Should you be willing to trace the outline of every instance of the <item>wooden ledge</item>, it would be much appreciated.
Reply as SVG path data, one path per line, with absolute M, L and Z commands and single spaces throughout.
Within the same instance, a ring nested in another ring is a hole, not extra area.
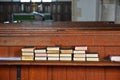
M 108 61 L 102 62 L 84 62 L 70 61 L 0 61 L 0 65 L 2 66 L 3 65 L 8 65 L 6 66 L 10 65 L 8 66 L 14 66 L 15 64 L 15 66 L 19 65 L 23 66 L 26 65 L 24 66 L 30 65 L 43 66 L 88 66 L 95 67 L 93 66 L 100 67 L 111 67 L 109 66 L 113 67 L 111 66 L 119 67 L 120 66 L 120 62 L 106 62 Z

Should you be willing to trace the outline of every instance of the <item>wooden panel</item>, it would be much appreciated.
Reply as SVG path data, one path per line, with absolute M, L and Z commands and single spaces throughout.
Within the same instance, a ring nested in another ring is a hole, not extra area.
M 94 45 L 106 45 L 109 46 L 107 45 L 112 46 L 120 45 L 119 40 L 120 42 L 120 35 L 102 35 L 100 36 L 96 36 L 94 40 Z
M 22 67 L 21 74 L 21 80 L 30 80 L 29 77 L 29 66 L 22 66 L 21 69 Z
M 67 76 L 66 73 L 67 75 L 66 68 L 66 67 L 53 67 L 52 72 L 52 80 L 67 80 Z
M 120 63 L 118 62 L 103 61 L 96 62 L 98 61 L 92 62 L 88 62 L 90 61 L 85 62 L 73 61 L 0 61 L 0 65 L 2 66 L 3 65 L 7 65 L 12 66 L 16 65 L 27 66 L 32 66 L 30 65 L 37 66 L 66 66 L 70 67 L 68 66 L 79 67 L 77 66 L 82 67 L 86 67 L 84 66 L 88 67 L 86 66 L 91 67 L 119 67 L 120 65 Z
M 86 76 L 85 77 L 86 79 L 84 80 L 105 80 L 105 75 L 104 68 L 102 67 L 87 67 L 86 72 Z M 108 78 L 108 80 L 109 80 L 109 79 Z
M 9 48 L 7 47 L 1 47 L 0 45 L 0 57 L 8 57 L 9 55 Z
M 101 46 L 113 46 L 120 45 L 119 43 L 120 39 L 120 36 L 115 36 L 117 35 L 112 36 L 111 34 L 111 36 L 107 35 L 97 35 L 95 36 L 91 34 L 92 35 L 81 35 L 77 34 L 79 35 L 75 34 L 77 35 L 70 35 L 72 36 L 68 35 L 63 35 L 57 36 L 53 38 L 52 42 L 54 42 L 54 44 L 63 45 L 67 45 L 71 46 L 78 45 L 85 45 L 90 46 L 88 45 Z
M 105 56 L 112 55 L 120 55 L 120 47 L 118 46 L 119 47 L 115 46 L 113 47 L 105 47 Z
M 10 80 L 9 77 L 10 79 L 9 70 L 9 66 L 0 66 L 0 80 Z
M 9 74 L 10 78 L 9 76 L 9 80 L 16 80 L 17 78 L 17 77 L 16 73 L 17 75 L 16 66 L 9 66 L 9 72 L 10 70 Z
M 47 70 L 48 74 L 47 79 L 49 80 L 53 80 L 52 70 L 52 66 L 48 66 L 48 70 L 47 68 L 48 72 Z
M 14 57 L 12 56 L 17 57 L 21 57 L 22 51 L 21 53 L 21 49 L 24 47 L 9 47 L 10 51 L 10 56 Z
M 43 66 L 30 66 L 29 71 L 29 80 L 34 80 L 32 79 L 37 80 L 48 80 L 48 76 L 47 73 L 48 75 L 47 71 L 47 67 Z
M 52 42 L 57 45 L 66 46 L 73 46 L 77 45 L 75 46 L 80 45 L 93 45 L 94 41 L 93 43 L 94 39 L 93 36 L 81 36 L 79 35 L 80 36 L 76 35 L 67 36 L 63 35 L 61 36 L 57 36 L 52 39 Z
M 85 80 L 85 78 L 86 68 L 84 67 L 67 67 L 67 80 Z
M 35 46 L 40 45 L 44 45 L 42 46 L 47 45 L 49 45 L 51 42 L 50 38 L 46 36 L 40 36 L 38 37 L 0 37 L 0 45 L 7 46 L 7 45 L 10 46 L 34 46 L 37 45 Z
M 105 77 L 106 75 L 105 80 L 120 80 L 120 67 L 110 67 L 106 68 Z

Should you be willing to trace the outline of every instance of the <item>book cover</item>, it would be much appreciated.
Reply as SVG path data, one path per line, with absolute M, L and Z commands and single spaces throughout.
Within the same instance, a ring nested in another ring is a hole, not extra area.
M 86 54 L 82 53 L 84 54 L 73 54 L 74 57 L 84 57 L 82 58 L 86 57 Z
M 72 58 L 70 57 L 60 57 L 60 61 L 72 61 Z
M 94 57 L 95 58 L 90 57 L 85 59 L 87 60 L 85 61 L 99 61 L 99 58 L 97 56 L 96 58 Z
M 22 60 L 34 60 L 34 56 L 22 56 Z
M 22 55 L 29 55 L 34 56 L 34 53 L 30 52 L 22 52 Z
M 35 49 L 34 52 L 37 53 L 46 53 L 46 49 Z
M 59 57 L 48 57 L 48 61 L 59 61 Z
M 35 47 L 25 47 L 20 50 L 23 52 L 34 52 Z
M 61 49 L 60 52 L 64 54 L 64 53 L 68 53 L 72 54 L 73 52 L 73 50 L 71 49 Z
M 66 53 L 68 54 L 60 54 L 60 57 L 72 57 L 72 54 Z
M 59 57 L 59 54 L 47 54 L 48 57 Z
M 48 50 L 47 53 L 50 54 L 59 54 L 61 52 L 58 50 Z
M 48 57 L 35 57 L 35 60 L 45 60 L 46 62 L 47 58 Z
M 85 50 L 86 51 L 87 50 L 87 46 L 75 46 L 75 50 Z
M 83 57 L 75 57 L 74 56 L 73 61 L 86 61 L 86 58 L 85 57 L 81 58 Z
M 83 50 L 75 50 L 72 52 L 76 54 L 77 52 L 78 54 L 83 53 L 85 54 L 87 52 Z
M 95 53 L 91 54 L 93 53 L 89 54 L 86 54 L 86 57 L 99 57 L 98 54 Z
M 48 49 L 46 50 L 59 50 L 60 48 L 61 47 L 56 47 L 54 46 L 50 47 L 50 46 L 46 48 Z
M 48 55 L 44 53 L 43 54 L 41 53 L 42 54 L 36 53 L 35 52 L 35 56 L 38 56 L 43 57 Z
M 120 56 L 110 56 L 110 59 L 111 61 L 120 62 Z

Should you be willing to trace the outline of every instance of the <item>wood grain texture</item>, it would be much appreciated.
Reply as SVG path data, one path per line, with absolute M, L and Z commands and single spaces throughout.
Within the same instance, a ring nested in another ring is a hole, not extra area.
M 32 36 L 32 34 L 30 38 L 30 36 L 26 36 L 12 37 L 6 36 L 8 37 L 0 37 L 0 45 L 3 46 L 39 46 L 37 45 L 41 46 L 56 45 L 62 45 L 69 46 L 80 45 L 95 46 L 119 46 L 120 35 L 117 34 L 113 36 L 112 34 L 108 35 L 96 35 L 98 34 L 91 35 L 93 34 L 89 35 L 87 34 L 81 35 L 77 33 L 75 34 L 66 34 L 68 35 L 64 34 L 47 34 L 36 36 Z
M 112 55 L 120 55 L 120 46 L 116 46 L 112 47 L 105 47 L 105 56 Z
M 17 78 L 17 77 L 16 73 L 17 75 L 16 66 L 9 66 L 9 72 L 10 70 L 9 75 L 9 80 L 16 80 Z
M 15 47 L 9 47 L 10 51 L 9 49 L 9 56 L 14 57 L 21 57 L 22 55 L 22 51 L 20 50 L 24 47 L 20 46 L 19 47 L 17 46 Z
M 97 61 L 93 62 L 87 62 L 73 61 L 0 61 L 0 65 L 3 66 L 3 65 L 6 66 L 20 66 L 18 65 L 25 66 L 55 66 L 53 67 L 57 66 L 62 67 L 64 66 L 69 67 L 77 67 L 75 66 L 84 67 L 119 67 L 120 66 L 120 62 L 115 62 L 107 61 L 103 61 L 95 62 Z
M 5 46 L 3 47 L 0 46 L 0 57 L 8 57 L 9 55 L 9 47 L 6 46 L 5 48 Z
M 44 36 L 34 37 L 29 37 L 25 36 L 27 37 L 0 37 L 0 45 L 7 46 L 36 46 L 34 45 L 38 46 L 36 45 L 42 45 L 42 46 L 46 45 L 50 45 L 51 41 L 49 37 L 45 36 L 44 38 Z
M 21 69 L 21 80 L 30 80 L 29 71 L 29 66 L 22 66 Z
M 30 66 L 29 71 L 29 80 L 34 80 L 32 79 L 37 80 L 48 80 L 48 74 L 47 67 L 43 66 Z
M 0 66 L 0 80 L 10 80 L 10 72 L 9 74 L 10 70 L 9 72 L 9 66 Z
M 67 80 L 67 76 L 66 67 L 53 67 L 52 70 L 52 80 Z
M 120 80 L 120 67 L 109 67 L 105 69 L 105 80 Z
M 63 46 L 73 46 L 77 45 L 75 46 L 80 45 L 93 45 L 94 38 L 93 38 L 90 36 L 85 36 L 71 35 L 72 36 L 68 35 L 69 36 L 65 35 L 60 36 L 62 35 L 58 36 L 57 36 L 52 39 L 52 42 L 55 44 Z
M 48 74 L 47 79 L 49 80 L 53 80 L 53 76 L 52 72 L 53 74 L 52 70 L 53 70 L 52 66 L 48 66 L 47 69 L 47 74 L 48 72 L 47 76 Z
M 102 35 L 100 36 L 95 36 L 94 39 L 94 45 L 99 45 L 104 46 L 102 45 L 107 46 L 119 46 L 120 44 L 119 43 L 120 39 L 120 35 Z
M 67 80 L 85 80 L 86 76 L 85 75 L 86 71 L 86 67 L 67 67 Z
M 97 68 L 99 67 L 87 67 L 86 69 L 86 73 L 85 80 L 97 80 L 95 79 L 100 80 L 105 80 L 105 76 L 104 67 L 100 68 L 102 67 Z M 108 78 L 107 80 L 109 80 Z

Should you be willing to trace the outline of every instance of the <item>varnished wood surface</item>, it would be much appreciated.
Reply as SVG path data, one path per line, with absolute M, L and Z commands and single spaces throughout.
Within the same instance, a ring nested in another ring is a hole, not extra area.
M 60 31 L 65 30 L 72 30 L 70 29 L 75 30 L 116 30 L 120 29 L 120 24 L 116 24 L 104 23 L 90 22 L 21 22 L 23 23 L 18 23 L 14 24 L 10 23 L 11 24 L 2 24 L 1 22 L 0 27 L 0 31 L 3 30 L 26 30 L 30 31 L 28 30 L 33 31 L 37 30 L 35 31 L 44 30 L 48 30 L 52 31 L 57 30 L 62 30 Z
M 96 67 L 104 66 L 102 67 L 106 66 L 104 67 L 111 66 L 120 66 L 120 62 L 111 62 L 107 61 L 103 62 L 99 61 L 101 62 L 84 62 L 70 61 L 0 61 L 0 65 L 10 65 L 8 66 L 13 65 L 30 65 L 28 66 L 32 65 L 45 66 L 98 66 Z
M 100 60 L 100 62 L 72 62 L 74 61 L 69 62 L 61 61 L 63 62 L 55 61 L 0 61 L 0 80 L 16 80 L 16 66 L 21 66 L 21 80 L 114 80 L 120 80 L 120 62 L 110 62 L 108 61 L 102 62 L 103 58 L 110 55 L 120 55 L 120 35 L 119 24 L 113 24 L 100 22 L 87 22 L 89 23 L 83 22 L 84 23 L 78 22 L 72 22 L 74 23 L 65 22 L 41 23 L 35 22 L 29 23 L 6 24 L 0 24 L 0 57 L 21 57 L 21 49 L 25 46 L 32 46 L 44 48 L 47 46 L 54 46 L 58 45 L 61 47 L 85 46 L 89 47 L 88 48 L 87 52 L 98 52 Z

